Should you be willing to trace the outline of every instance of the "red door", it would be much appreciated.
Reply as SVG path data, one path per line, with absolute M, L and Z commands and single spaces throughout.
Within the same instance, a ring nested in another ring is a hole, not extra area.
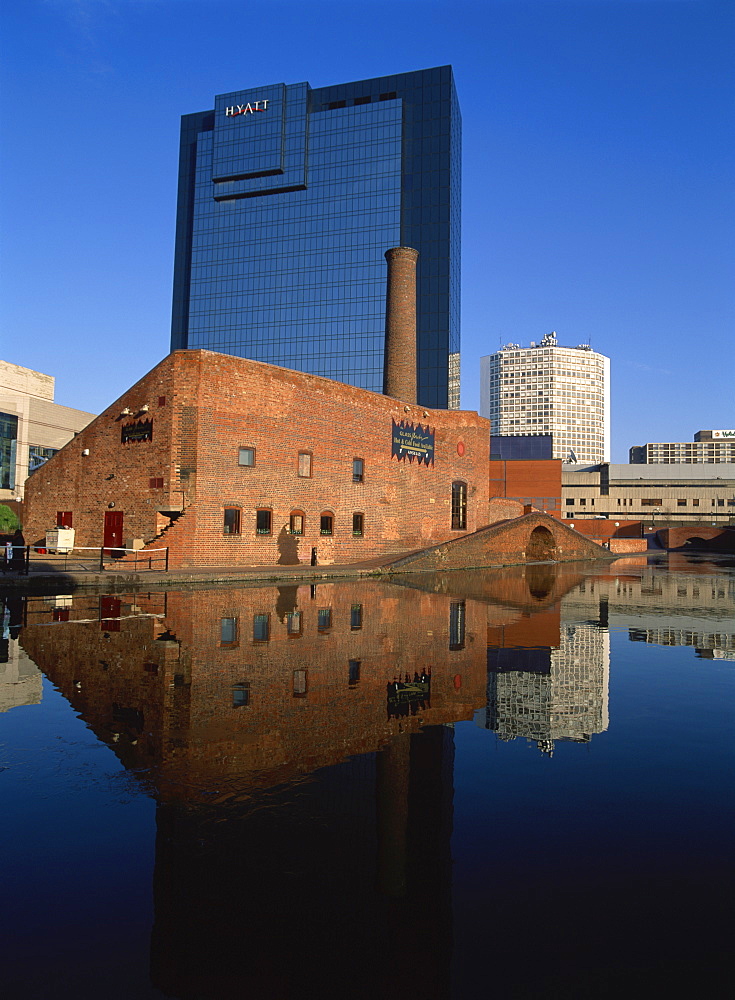
M 123 548 L 123 512 L 115 511 L 105 511 L 103 547 L 106 548 Z

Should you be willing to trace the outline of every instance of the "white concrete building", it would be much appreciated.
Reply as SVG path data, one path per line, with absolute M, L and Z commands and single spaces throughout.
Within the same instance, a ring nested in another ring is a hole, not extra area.
M 558 345 L 555 332 L 527 348 L 514 344 L 508 344 L 495 353 L 481 359 L 480 413 L 491 420 L 491 436 L 552 435 L 552 458 L 588 463 L 610 461 L 610 360 L 587 346 L 563 347 Z
M 631 464 L 706 464 L 735 463 L 735 429 L 722 429 L 720 430 L 700 430 L 694 436 L 693 442 L 648 443 L 641 446 L 635 446 L 630 449 L 629 460 Z
M 54 377 L 0 360 L 0 502 L 23 498 L 25 479 L 37 468 L 66 444 L 97 415 L 57 404 L 54 401 Z

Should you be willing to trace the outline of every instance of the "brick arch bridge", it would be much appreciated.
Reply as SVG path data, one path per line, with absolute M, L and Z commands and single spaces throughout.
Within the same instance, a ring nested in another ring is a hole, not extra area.
M 596 559 L 610 556 L 606 549 L 570 528 L 561 521 L 539 512 L 532 513 L 487 526 L 475 532 L 394 560 L 385 568 L 389 571 L 402 570 L 434 572 L 445 569 L 467 569 L 551 560 L 557 562 Z

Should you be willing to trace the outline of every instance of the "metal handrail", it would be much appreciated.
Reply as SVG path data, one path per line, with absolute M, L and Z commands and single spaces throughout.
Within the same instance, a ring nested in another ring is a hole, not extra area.
M 92 546 L 74 546 L 61 552 L 57 549 L 57 554 L 64 556 L 63 572 L 67 572 L 69 559 L 82 552 L 99 553 L 99 560 L 95 555 L 93 568 L 104 573 L 107 569 L 105 562 L 105 553 L 121 553 L 126 557 L 130 554 L 135 555 L 132 564 L 133 571 L 160 569 L 160 565 L 154 567 L 154 561 L 163 563 L 163 572 L 169 572 L 169 547 L 164 547 L 153 549 L 129 549 L 124 547 L 114 546 L 92 547 Z M 48 545 L 26 545 L 24 554 L 23 569 L 25 576 L 29 574 L 31 553 L 40 554 L 45 554 L 49 552 Z M 156 561 L 155 556 L 160 553 L 166 553 Z M 131 563 L 126 560 L 125 566 Z M 87 567 L 80 567 L 86 571 Z

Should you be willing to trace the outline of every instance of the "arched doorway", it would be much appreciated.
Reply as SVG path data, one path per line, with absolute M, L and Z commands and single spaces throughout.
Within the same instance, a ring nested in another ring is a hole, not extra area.
M 550 530 L 542 525 L 538 525 L 531 533 L 526 550 L 526 558 L 530 561 L 550 560 L 555 558 L 556 550 L 554 538 Z

